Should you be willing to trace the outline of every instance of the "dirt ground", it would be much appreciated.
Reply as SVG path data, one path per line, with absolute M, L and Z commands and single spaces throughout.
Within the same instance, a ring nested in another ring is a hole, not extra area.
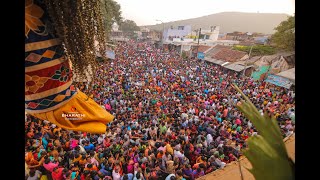
M 234 162 L 229 164 L 228 164 L 224 169 L 218 170 L 214 172 L 200 178 L 197 179 L 199 180 L 241 180 L 241 176 L 239 168 L 239 164 L 238 162 Z M 243 179 L 246 180 L 253 180 L 255 179 L 251 173 L 243 167 L 246 167 L 250 169 L 252 167 L 250 163 L 247 158 L 242 158 L 240 161 L 242 173 L 243 173 Z M 292 135 L 292 136 L 284 140 L 289 156 L 289 158 L 290 156 L 294 162 L 295 160 L 295 135 Z

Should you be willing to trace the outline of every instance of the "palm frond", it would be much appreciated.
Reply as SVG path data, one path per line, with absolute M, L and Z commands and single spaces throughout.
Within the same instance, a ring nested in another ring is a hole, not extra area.
M 243 92 L 233 83 L 233 86 L 242 96 L 241 104 L 236 107 L 243 113 L 246 118 L 250 120 L 258 131 L 259 135 L 250 137 L 248 140 L 248 149 L 244 150 L 243 152 L 250 162 L 253 168 L 248 170 L 252 173 L 256 180 L 290 180 L 294 179 L 294 164 L 288 155 L 285 145 L 283 141 L 281 132 L 276 120 L 274 117 L 271 117 L 266 113 L 262 116 L 255 106 Z

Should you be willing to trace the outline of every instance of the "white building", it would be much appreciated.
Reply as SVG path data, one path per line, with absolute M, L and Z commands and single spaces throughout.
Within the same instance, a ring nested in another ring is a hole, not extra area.
M 112 31 L 119 31 L 119 25 L 116 23 L 115 22 L 112 26 Z
M 200 37 L 200 38 L 205 40 L 206 41 L 216 41 L 218 40 L 219 32 L 220 27 L 218 26 L 212 26 L 211 25 L 210 30 L 204 29 L 201 30 L 201 36 L 203 36 L 203 38 Z
M 163 34 L 164 42 L 172 42 L 174 38 L 183 38 L 188 35 L 191 34 L 192 30 L 191 31 L 191 27 L 190 25 L 186 25 L 184 26 L 178 26 L 177 29 L 173 29 L 173 27 L 169 28 L 170 29 L 165 29 Z

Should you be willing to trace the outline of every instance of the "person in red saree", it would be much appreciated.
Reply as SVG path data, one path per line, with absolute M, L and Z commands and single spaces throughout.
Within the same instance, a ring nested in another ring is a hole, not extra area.
M 55 167 L 53 170 L 52 175 L 52 179 L 55 180 L 63 180 L 64 179 L 63 176 L 63 170 L 64 168 Z

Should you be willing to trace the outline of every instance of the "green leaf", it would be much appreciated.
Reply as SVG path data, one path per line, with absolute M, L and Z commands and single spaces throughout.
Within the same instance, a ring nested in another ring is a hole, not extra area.
M 254 105 L 234 83 L 233 86 L 242 96 L 241 105 L 237 105 L 237 108 L 244 114 L 246 118 L 250 120 L 258 131 L 259 135 L 250 137 L 248 140 L 248 149 L 243 151 L 244 154 L 248 159 L 252 165 L 253 169 L 248 169 L 254 176 L 256 180 L 290 180 L 295 178 L 294 171 L 294 164 L 287 154 L 286 148 L 282 138 L 282 135 L 279 127 L 274 117 L 269 117 L 265 112 L 263 117 Z

